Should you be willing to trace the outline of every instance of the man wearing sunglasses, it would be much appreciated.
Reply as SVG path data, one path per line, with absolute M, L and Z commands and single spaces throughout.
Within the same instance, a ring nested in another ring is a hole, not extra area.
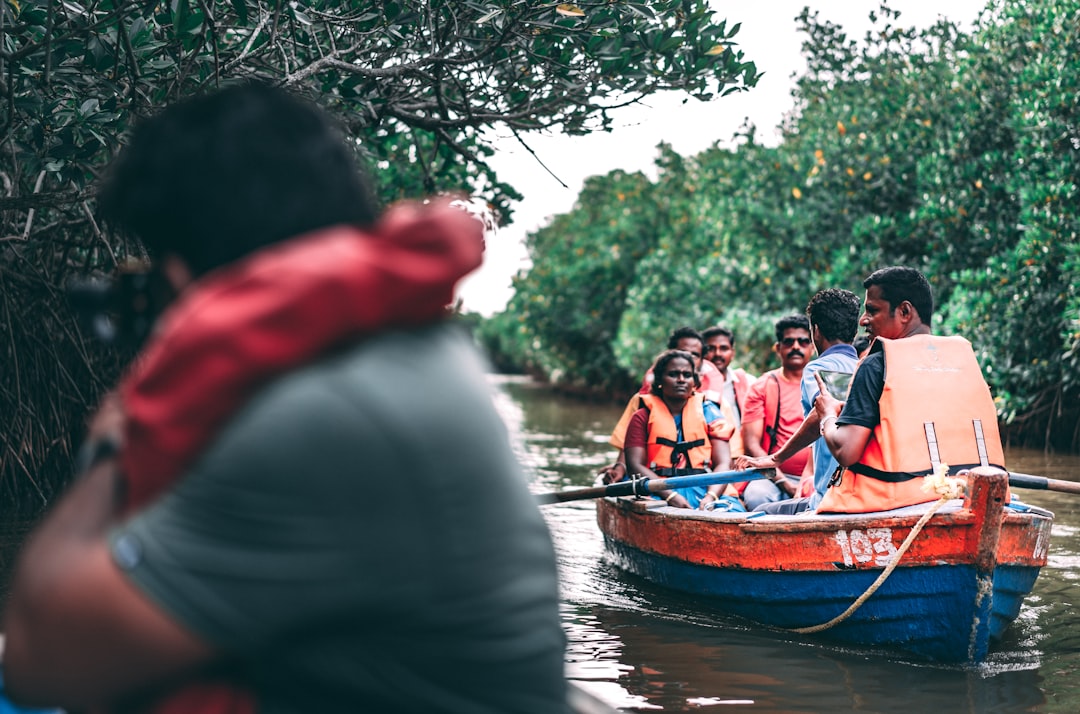
M 741 430 L 745 454 L 754 457 L 766 456 L 776 451 L 790 439 L 803 422 L 803 410 L 801 404 L 801 378 L 812 348 L 809 322 L 804 315 L 792 315 L 781 318 L 775 325 L 776 341 L 772 349 L 780 358 L 781 366 L 764 374 L 751 385 L 747 395 Z M 774 481 L 760 480 L 747 483 L 742 495 L 748 511 L 761 505 L 797 496 L 800 479 L 809 461 L 810 449 L 803 449 L 781 463 Z
M 763 505 L 758 509 L 775 514 L 793 514 L 815 509 L 820 502 L 837 467 L 837 463 L 820 433 L 820 425 L 814 403 L 820 391 L 815 374 L 820 370 L 835 374 L 852 374 L 857 367 L 858 355 L 852 344 L 857 332 L 861 300 L 849 290 L 830 288 L 817 292 L 808 304 L 806 311 L 818 357 L 807 364 L 803 372 L 801 391 L 801 404 L 806 417 L 794 435 L 777 450 L 767 456 L 755 457 L 739 457 L 735 467 L 741 469 L 775 468 L 800 450 L 813 445 L 813 493 L 799 497 Z

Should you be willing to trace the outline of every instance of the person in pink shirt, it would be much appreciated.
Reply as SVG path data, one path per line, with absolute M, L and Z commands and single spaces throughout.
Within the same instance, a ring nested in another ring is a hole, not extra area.
M 764 374 L 749 387 L 742 419 L 741 434 L 746 455 L 763 456 L 778 450 L 802 425 L 801 384 L 802 373 L 813 349 L 808 319 L 803 315 L 792 315 L 780 319 L 775 326 L 776 342 L 772 348 L 781 359 L 781 366 Z M 810 449 L 803 449 L 781 464 L 774 480 L 749 481 L 742 494 L 749 511 L 763 504 L 797 496 L 800 480 L 809 460 Z
M 715 387 L 721 398 L 713 401 L 728 403 L 733 410 L 736 418 L 735 427 L 740 427 L 749 387 L 758 377 L 742 369 L 731 366 L 734 355 L 735 337 L 731 330 L 722 326 L 712 326 L 701 332 L 704 341 L 703 356 L 703 364 L 710 364 L 717 369 L 712 384 L 719 383 L 720 387 Z

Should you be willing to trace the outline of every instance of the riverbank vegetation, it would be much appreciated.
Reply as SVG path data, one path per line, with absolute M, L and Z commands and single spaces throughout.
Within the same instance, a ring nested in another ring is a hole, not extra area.
M 570 390 L 617 397 L 637 380 L 674 326 L 722 324 L 736 330 L 741 361 L 762 369 L 777 316 L 802 311 L 812 293 L 824 287 L 844 287 L 862 294 L 861 279 L 874 269 L 895 263 L 917 267 L 930 277 L 938 302 L 935 331 L 963 335 L 973 342 L 1012 442 L 1077 451 L 1080 433 L 1080 76 L 1072 69 L 1080 52 L 1079 0 L 992 0 L 970 34 L 944 21 L 921 32 L 906 28 L 895 13 L 882 6 L 866 38 L 853 39 L 807 10 L 800 18 L 809 68 L 799 81 L 779 145 L 764 145 L 749 125 L 730 149 L 718 145 L 692 157 L 659 146 L 656 179 L 618 171 L 589 179 L 574 208 L 527 237 L 532 267 L 518 275 L 509 308 L 481 326 L 481 338 L 498 359 L 543 376 Z
M 121 242 L 94 219 L 94 186 L 132 121 L 178 98 L 250 77 L 288 86 L 322 103 L 355 139 L 359 155 L 371 166 L 384 201 L 461 189 L 487 200 L 508 221 L 510 202 L 519 195 L 491 171 L 488 127 L 497 127 L 526 141 L 530 132 L 545 129 L 577 134 L 608 129 L 614 109 L 662 90 L 679 90 L 702 100 L 752 87 L 759 75 L 733 41 L 738 29 L 714 17 L 706 0 L 581 1 L 565 3 L 506 0 L 383 0 L 366 4 L 342 0 L 175 0 L 163 3 L 120 0 L 11 0 L 0 3 L 0 330 L 4 368 L 0 377 L 0 500 L 38 511 L 70 474 L 73 446 L 81 436 L 85 416 L 131 355 L 97 345 L 76 322 L 62 288 L 74 276 L 110 274 L 129 257 L 143 258 L 139 247 Z

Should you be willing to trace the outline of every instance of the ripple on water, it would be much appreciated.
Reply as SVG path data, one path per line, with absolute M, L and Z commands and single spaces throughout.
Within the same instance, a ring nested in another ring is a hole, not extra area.
M 937 710 L 943 712 L 1080 712 L 1080 608 L 1074 608 L 1080 561 L 1080 501 L 1069 495 L 1037 491 L 1024 494 L 1026 501 L 1058 513 L 1052 532 L 1049 561 L 1019 617 L 983 664 L 975 668 L 943 667 L 898 659 L 894 654 L 833 647 L 809 637 L 798 637 L 727 619 L 705 601 L 664 590 L 619 570 L 606 559 L 591 500 L 544 507 L 543 511 L 556 546 L 561 583 L 562 617 L 567 638 L 566 674 L 609 704 L 628 711 L 692 711 L 726 705 L 753 707 L 754 712 L 877 712 Z M 607 428 L 619 417 L 619 407 L 570 402 L 515 383 L 507 385 L 506 408 L 517 427 L 511 425 L 535 492 L 592 485 L 595 470 L 613 459 L 614 451 L 607 443 Z M 1013 469 L 1059 478 L 1080 471 L 1080 460 L 1073 457 L 1056 474 L 1040 469 L 1042 455 L 1013 450 L 1007 454 Z

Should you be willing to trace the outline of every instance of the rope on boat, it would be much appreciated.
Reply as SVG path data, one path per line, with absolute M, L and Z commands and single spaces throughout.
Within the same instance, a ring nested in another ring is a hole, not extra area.
M 831 628 L 847 619 L 863 605 L 879 588 L 893 572 L 904 554 L 929 520 L 947 502 L 963 494 L 965 482 L 962 478 L 947 477 L 948 468 L 947 464 L 940 464 L 935 473 L 924 477 L 922 491 L 939 493 L 940 497 L 914 526 L 886 567 L 870 587 L 850 606 L 842 613 L 829 621 L 818 625 L 799 628 L 790 628 L 789 631 L 802 634 L 817 633 Z

